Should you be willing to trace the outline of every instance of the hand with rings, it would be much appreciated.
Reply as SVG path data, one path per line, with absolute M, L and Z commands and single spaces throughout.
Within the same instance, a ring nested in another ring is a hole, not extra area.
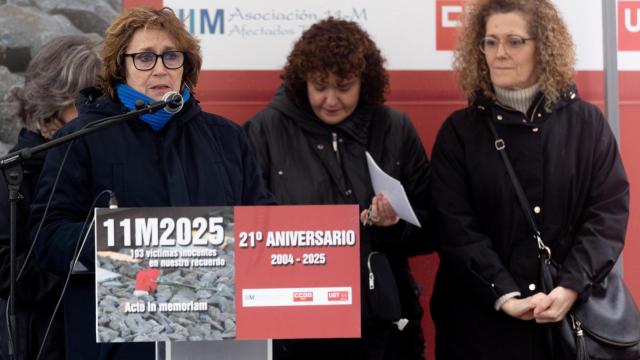
M 389 226 L 397 224 L 400 219 L 388 200 L 383 194 L 380 193 L 373 197 L 370 208 L 369 209 L 363 210 L 360 215 L 360 220 L 364 225 Z

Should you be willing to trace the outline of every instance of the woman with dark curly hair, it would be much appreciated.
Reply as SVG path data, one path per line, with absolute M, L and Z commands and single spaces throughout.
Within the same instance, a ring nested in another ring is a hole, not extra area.
M 461 87 L 469 99 L 469 106 L 452 114 L 440 129 L 433 151 L 432 195 L 438 232 L 440 263 L 430 308 L 436 328 L 436 354 L 438 359 L 561 359 L 559 344 L 551 342 L 551 324 L 562 320 L 576 301 L 585 300 L 611 270 L 623 247 L 628 214 L 629 188 L 616 141 L 600 110 L 580 98 L 573 82 L 575 57 L 572 39 L 557 10 L 549 0 L 477 0 L 468 4 L 454 63 Z M 539 281 L 539 247 L 527 215 L 530 214 L 553 261 L 560 265 L 555 288 L 544 294 Z M 505 153 L 524 192 L 521 203 L 509 173 Z
M 268 106 L 245 125 L 250 139 L 256 148 L 263 175 L 268 187 L 281 204 L 358 204 L 362 212 L 361 246 L 362 290 L 362 339 L 298 340 L 275 341 L 274 359 L 424 359 L 424 341 L 420 326 L 422 311 L 419 301 L 419 289 L 411 275 L 407 260 L 409 256 L 429 251 L 429 241 L 420 228 L 400 220 L 383 194 L 374 194 L 364 152 L 369 152 L 384 171 L 401 181 L 424 228 L 428 220 L 426 210 L 428 198 L 429 166 L 428 160 L 415 129 L 406 115 L 384 105 L 388 84 L 388 78 L 380 51 L 366 32 L 353 22 L 329 18 L 312 25 L 295 44 L 282 74 L 283 83 Z M 397 288 L 390 293 L 399 299 L 401 307 L 396 315 L 383 314 L 371 303 L 368 291 L 367 261 L 373 252 L 384 253 L 391 264 L 388 275 L 396 281 Z M 389 317 L 398 320 L 407 318 L 408 324 L 404 326 L 404 321 L 382 320 Z M 365 216 L 370 206 L 370 217 Z

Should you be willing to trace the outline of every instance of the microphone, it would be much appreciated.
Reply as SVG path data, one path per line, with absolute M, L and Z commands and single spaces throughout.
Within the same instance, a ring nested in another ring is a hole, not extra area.
M 169 91 L 163 95 L 162 100 L 165 104 L 164 110 L 170 113 L 176 113 L 180 111 L 183 107 L 184 103 L 183 98 L 178 92 L 173 91 Z
M 115 192 L 109 190 L 109 207 L 110 209 L 114 209 L 118 208 L 118 204 L 117 199 L 115 195 Z

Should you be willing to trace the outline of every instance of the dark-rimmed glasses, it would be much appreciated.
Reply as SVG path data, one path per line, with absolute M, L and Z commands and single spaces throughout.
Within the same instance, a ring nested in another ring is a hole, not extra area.
M 515 53 L 523 48 L 527 41 L 532 41 L 536 39 L 532 38 L 524 38 L 520 36 L 514 35 L 510 35 L 503 39 L 499 39 L 491 36 L 485 37 L 480 40 L 479 47 L 482 52 L 486 54 L 491 54 L 496 53 L 498 49 L 501 43 L 502 43 L 506 52 L 511 53 Z
M 157 63 L 157 59 L 160 57 L 165 68 L 173 70 L 178 69 L 184 65 L 185 52 L 171 50 L 173 51 L 167 51 L 161 54 L 156 54 L 152 52 L 143 52 L 127 54 L 124 54 L 124 57 L 132 57 L 134 66 L 137 70 L 146 71 L 153 69 Z

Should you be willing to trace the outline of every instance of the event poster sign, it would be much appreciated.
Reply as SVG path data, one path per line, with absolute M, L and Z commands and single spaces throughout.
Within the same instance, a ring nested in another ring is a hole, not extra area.
M 233 207 L 189 207 L 185 208 L 138 208 L 96 209 L 96 268 L 97 338 L 99 342 L 186 341 L 231 339 L 236 337 L 235 310 L 235 290 L 233 244 Z
M 356 206 L 271 206 L 267 207 L 209 207 L 96 209 L 96 328 L 98 342 L 183 341 L 309 337 L 358 337 L 360 333 L 359 266 L 359 231 Z M 278 326 L 266 326 L 275 319 Z
M 358 211 L 355 205 L 335 206 L 302 206 L 236 207 L 236 240 L 235 244 L 237 293 L 237 313 L 238 339 L 360 337 L 360 283 Z

